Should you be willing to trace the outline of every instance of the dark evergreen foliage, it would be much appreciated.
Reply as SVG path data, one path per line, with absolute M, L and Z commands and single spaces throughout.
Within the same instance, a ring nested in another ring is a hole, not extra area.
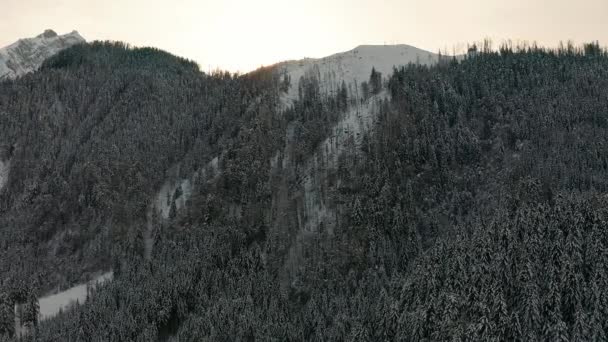
M 42 278 L 48 287 L 62 283 L 55 275 L 113 266 L 116 279 L 97 289 L 86 304 L 39 324 L 30 341 L 142 341 L 175 339 L 181 341 L 341 341 L 346 340 L 445 341 L 599 341 L 607 339 L 608 295 L 608 54 L 595 43 L 579 49 L 570 46 L 557 50 L 503 47 L 496 53 L 486 46 L 462 61 L 446 60 L 433 67 L 413 65 L 396 69 L 384 85 L 374 69 L 369 80 L 370 94 L 388 93 L 373 129 L 342 156 L 322 199 L 335 207 L 339 217 L 333 230 L 319 229 L 299 238 L 298 225 L 302 187 L 296 176 L 347 109 L 361 100 L 350 101 L 344 83 L 334 96 L 324 96 L 314 75 L 299 80 L 299 98 L 291 109 L 280 111 L 279 96 L 288 80 L 268 68 L 243 76 L 199 73 L 195 65 L 155 50 L 130 49 L 120 44 L 99 43 L 72 48 L 46 62 L 40 72 L 0 86 L 0 145 L 11 146 L 11 178 L 0 195 L 1 267 L 0 319 L 7 302 L 26 302 L 36 277 L 20 277 L 16 271 Z M 151 199 L 175 164 L 188 176 L 218 156 L 221 171 L 217 177 L 196 185 L 184 210 L 177 210 L 176 201 L 186 192 L 180 187 L 166 198 L 173 207 L 170 219 L 163 221 L 149 260 L 142 251 L 142 232 Z M 280 157 L 294 161 L 288 168 L 272 166 L 278 151 L 287 151 Z M 12 329 L 0 320 L 0 333 Z

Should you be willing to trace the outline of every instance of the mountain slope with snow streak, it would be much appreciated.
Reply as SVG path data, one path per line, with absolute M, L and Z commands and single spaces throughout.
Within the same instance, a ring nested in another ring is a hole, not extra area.
M 61 36 L 51 30 L 46 30 L 45 32 L 33 38 L 21 39 L 10 45 L 0 49 L 0 80 L 9 79 L 13 79 L 37 70 L 45 60 L 61 51 L 74 45 L 87 42 L 76 30 Z
M 296 187 L 288 190 L 290 200 L 300 203 L 297 212 L 299 230 L 289 251 L 285 263 L 285 270 L 292 280 L 302 257 L 302 247 L 307 237 L 324 230 L 332 236 L 339 217 L 340 205 L 333 202 L 328 193 L 337 186 L 330 180 L 337 171 L 340 157 L 349 149 L 352 153 L 361 148 L 362 137 L 373 131 L 380 105 L 389 98 L 387 90 L 382 90 L 376 94 L 365 94 L 361 84 L 369 81 L 373 69 L 381 73 L 384 80 L 393 73 L 394 68 L 410 64 L 434 65 L 440 61 L 439 55 L 406 45 L 376 46 L 363 45 L 350 51 L 319 59 L 306 59 L 299 61 L 290 61 L 278 64 L 277 69 L 281 76 L 287 75 L 290 79 L 290 87 L 282 96 L 281 101 L 284 108 L 291 106 L 299 99 L 299 81 L 303 77 L 316 79 L 319 83 L 319 89 L 322 96 L 336 97 L 343 81 L 348 89 L 349 105 L 339 121 L 335 123 L 330 134 L 318 147 L 314 154 L 307 159 L 304 165 L 296 174 Z M 271 162 L 274 168 L 290 169 L 294 166 L 288 156 L 288 147 L 283 153 L 279 152 Z M 291 144 L 291 135 L 288 128 L 286 136 L 287 146 Z
M 364 94 L 361 84 L 369 81 L 372 69 L 381 73 L 384 79 L 390 76 L 395 68 L 412 63 L 426 65 L 436 64 L 440 60 L 440 55 L 426 51 L 407 45 L 362 45 L 352 50 L 319 59 L 307 59 L 279 63 L 276 67 L 281 76 L 288 75 L 290 79 L 290 87 L 282 96 L 282 103 L 286 108 L 299 99 L 299 82 L 302 77 L 318 79 L 321 95 L 326 96 L 335 96 L 344 81 L 348 89 L 350 104 L 340 121 L 336 123 L 332 129 L 332 134 L 323 141 L 313 156 L 311 156 L 297 176 L 299 185 L 303 187 L 302 198 L 301 228 L 305 231 L 317 231 L 319 226 L 323 225 L 331 231 L 335 215 L 334 211 L 321 194 L 326 186 L 323 179 L 338 168 L 338 159 L 346 149 L 360 147 L 362 137 L 372 130 L 380 104 L 389 96 L 387 91 L 382 91 L 376 95 Z M 288 167 L 289 161 L 284 154 L 277 154 L 282 156 L 282 167 Z M 288 131 L 287 135 L 288 145 L 290 140 Z

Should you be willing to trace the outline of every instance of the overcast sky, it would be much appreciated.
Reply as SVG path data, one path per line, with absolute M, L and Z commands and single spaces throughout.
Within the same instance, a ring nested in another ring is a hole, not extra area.
M 488 37 L 497 42 L 505 39 L 535 41 L 543 45 L 556 46 L 559 41 L 572 40 L 577 43 L 599 40 L 601 45 L 608 45 L 608 0 L 322 0 L 223 0 L 219 1 L 195 0 L 0 0 L 0 46 L 5 46 L 19 38 L 35 36 L 49 27 L 61 34 L 77 29 L 87 40 L 119 40 L 138 46 L 154 46 L 196 61 L 205 69 L 212 68 L 246 71 L 283 60 L 307 57 L 319 57 L 351 49 L 362 44 L 407 44 L 435 52 L 439 49 L 452 49 Z

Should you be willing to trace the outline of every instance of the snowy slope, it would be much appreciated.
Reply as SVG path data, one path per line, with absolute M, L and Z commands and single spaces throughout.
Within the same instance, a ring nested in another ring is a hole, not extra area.
M 385 91 L 368 99 L 360 105 L 351 106 L 342 119 L 333 127 L 332 134 L 322 142 L 314 155 L 305 163 L 303 178 L 299 179 L 303 186 L 304 208 L 303 212 L 304 222 L 304 230 L 310 232 L 317 232 L 319 226 L 324 223 L 329 232 L 332 232 L 336 214 L 331 207 L 324 202 L 323 189 L 327 187 L 326 181 L 328 173 L 337 170 L 339 157 L 348 149 L 354 150 L 360 149 L 363 135 L 372 129 L 380 103 L 387 95 Z
M 77 44 L 86 42 L 84 38 L 76 31 L 60 36 L 51 30 L 46 30 L 45 32 L 33 38 L 22 39 L 4 48 L 0 49 L 0 80 L 7 79 L 13 79 L 33 71 L 37 70 L 44 61 L 62 50 Z
M 219 158 L 215 157 L 204 167 L 192 174 L 190 178 L 180 179 L 171 177 L 165 182 L 156 196 L 155 203 L 155 207 L 163 219 L 169 219 L 172 203 L 175 200 L 176 210 L 179 211 L 185 207 L 187 202 L 191 197 L 194 184 L 199 181 L 206 182 L 213 180 L 219 173 Z M 179 187 L 181 190 L 181 196 L 174 198 L 175 192 Z M 169 172 L 172 173 L 176 173 L 176 169 Z
M 358 99 L 350 103 L 349 107 L 332 129 L 332 133 L 319 147 L 315 154 L 309 158 L 297 176 L 297 183 L 302 187 L 303 207 L 300 214 L 300 227 L 303 231 L 314 232 L 322 224 L 331 231 L 332 222 L 335 218 L 335 212 L 325 201 L 323 193 L 327 186 L 324 180 L 328 174 L 337 169 L 339 157 L 349 148 L 360 148 L 361 138 L 373 128 L 380 103 L 389 96 L 385 90 L 373 96 L 364 95 L 360 86 L 362 82 L 368 82 L 373 67 L 380 72 L 385 80 L 392 74 L 394 68 L 412 63 L 430 65 L 439 62 L 439 55 L 407 45 L 362 45 L 352 50 L 319 59 L 306 59 L 298 61 L 290 61 L 277 64 L 277 71 L 282 75 L 288 74 L 291 79 L 291 85 L 287 93 L 282 95 L 282 105 L 288 107 L 298 98 L 298 82 L 303 76 L 316 78 L 319 82 L 321 95 L 334 96 L 344 80 L 347 86 L 349 99 Z M 281 156 L 283 169 L 289 167 L 288 152 L 277 154 L 271 163 L 275 165 Z M 287 131 L 288 146 L 290 143 L 290 135 Z
M 289 104 L 298 98 L 298 83 L 301 77 L 311 73 L 317 75 L 321 85 L 321 92 L 325 94 L 332 94 L 344 80 L 347 86 L 354 90 L 356 86 L 369 79 L 373 67 L 385 77 L 392 74 L 393 67 L 415 63 L 427 65 L 437 63 L 439 55 L 407 45 L 362 45 L 350 51 L 336 54 L 320 59 L 307 59 L 284 62 L 277 65 L 281 74 L 288 74 L 291 78 L 291 86 L 284 98 L 284 103 Z
M 288 197 L 300 205 L 296 208 L 299 229 L 294 242 L 290 247 L 285 264 L 286 277 L 293 279 L 301 259 L 303 242 L 309 237 L 323 230 L 331 235 L 337 223 L 340 204 L 333 203 L 328 193 L 335 190 L 336 185 L 330 180 L 337 171 L 339 158 L 348 151 L 354 155 L 359 155 L 363 136 L 368 133 L 372 134 L 380 106 L 389 96 L 385 89 L 374 95 L 362 93 L 361 83 L 369 81 L 372 68 L 380 72 L 385 80 L 392 74 L 394 68 L 412 63 L 428 65 L 436 64 L 439 60 L 439 55 L 405 45 L 391 46 L 360 46 L 350 51 L 319 59 L 308 59 L 281 63 L 276 66 L 280 75 L 288 75 L 291 80 L 291 86 L 281 99 L 283 108 L 291 106 L 298 98 L 298 84 L 301 77 L 316 78 L 319 82 L 321 95 L 334 96 L 344 80 L 346 84 L 350 101 L 347 110 L 341 114 L 341 118 L 332 128 L 332 132 L 319 146 L 315 152 L 296 173 L 296 184 L 288 189 Z M 281 168 L 285 170 L 294 169 L 293 163 L 289 158 L 289 148 L 293 139 L 289 127 L 286 133 L 287 146 L 284 151 L 279 151 L 270 162 L 273 169 Z

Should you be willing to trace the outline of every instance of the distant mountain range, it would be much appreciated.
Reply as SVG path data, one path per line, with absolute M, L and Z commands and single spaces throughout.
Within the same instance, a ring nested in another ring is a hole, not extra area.
M 47 30 L 34 38 L 21 39 L 14 43 L 6 47 L 0 49 L 0 80 L 7 79 L 13 79 L 34 71 L 38 69 L 45 60 L 62 50 L 77 44 L 87 42 L 76 30 L 64 35 L 59 35 L 52 30 Z
M 393 67 L 410 63 L 431 64 L 438 62 L 439 55 L 407 45 L 361 45 L 349 51 L 338 53 L 322 58 L 307 58 L 300 60 L 280 62 L 276 65 L 284 72 L 288 73 L 296 85 L 301 76 L 314 72 L 319 73 L 322 89 L 329 91 L 339 85 L 344 80 L 348 86 L 356 82 L 365 82 L 369 77 L 369 72 L 373 66 L 384 75 L 390 74 Z M 54 31 L 50 29 L 33 38 L 20 39 L 16 42 L 6 47 L 0 49 L 0 79 L 12 79 L 34 71 L 42 64 L 44 60 L 69 47 L 86 41 L 76 30 L 64 35 L 59 35 Z M 292 86 L 286 97 L 287 101 L 297 99 L 297 86 Z

